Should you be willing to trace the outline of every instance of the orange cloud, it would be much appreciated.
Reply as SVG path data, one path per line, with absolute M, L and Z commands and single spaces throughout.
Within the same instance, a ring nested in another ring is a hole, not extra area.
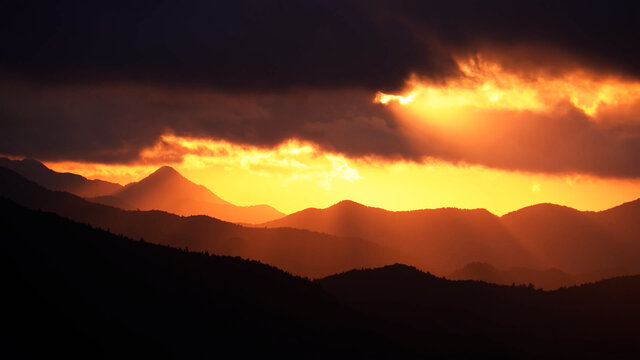
M 385 104 L 393 111 L 403 128 L 405 136 L 417 152 L 428 158 L 434 158 L 457 163 L 477 164 L 496 168 L 537 172 L 568 174 L 584 173 L 605 176 L 636 177 L 640 175 L 640 166 L 636 160 L 640 150 L 640 129 L 636 114 L 640 106 L 640 82 L 622 79 L 618 77 L 601 75 L 581 69 L 552 74 L 534 70 L 526 74 L 505 70 L 499 64 L 486 62 L 480 56 L 458 62 L 464 76 L 445 83 L 425 82 L 414 76 L 408 81 L 406 91 L 396 95 L 378 93 L 373 101 Z
M 356 182 L 362 178 L 358 172 L 343 155 L 322 151 L 314 144 L 292 139 L 270 148 L 231 143 L 227 141 L 197 138 L 181 137 L 166 133 L 156 144 L 141 151 L 137 162 L 129 165 L 114 165 L 78 162 L 46 162 L 49 166 L 66 171 L 80 173 L 91 178 L 107 178 L 121 182 L 135 181 L 151 172 L 160 165 L 167 164 L 189 170 L 220 168 L 226 171 L 237 170 L 245 171 L 254 176 L 272 178 L 278 181 L 284 186 L 291 182 L 303 179 L 313 182 L 329 190 L 335 181 Z
M 315 181 L 320 185 L 327 188 L 331 188 L 332 183 L 336 180 L 351 182 L 358 181 L 361 177 L 357 170 L 351 167 L 346 158 L 342 155 L 321 151 L 317 145 L 292 139 L 270 148 L 264 148 L 248 145 L 234 144 L 227 141 L 180 137 L 173 135 L 164 135 L 156 146 L 141 151 L 141 160 L 146 161 L 166 158 L 165 153 L 171 154 L 180 153 L 182 167 L 197 169 L 215 166 L 221 166 L 225 168 L 238 167 L 255 175 L 266 177 L 275 177 L 284 184 L 300 179 L 307 179 Z
M 535 72 L 524 77 L 522 73 L 516 73 L 502 68 L 499 64 L 485 61 L 481 55 L 464 60 L 458 60 L 458 66 L 462 73 L 461 77 L 451 79 L 445 85 L 421 80 L 415 76 L 408 80 L 404 95 L 378 93 L 373 101 L 385 104 L 394 102 L 406 106 L 415 112 L 427 114 L 467 107 L 490 109 L 549 111 L 559 102 L 568 101 L 591 117 L 595 115 L 601 106 L 622 105 L 634 103 L 640 98 L 640 82 L 624 79 L 617 76 L 606 76 L 582 69 L 577 69 L 559 74 L 546 74 L 541 71 Z

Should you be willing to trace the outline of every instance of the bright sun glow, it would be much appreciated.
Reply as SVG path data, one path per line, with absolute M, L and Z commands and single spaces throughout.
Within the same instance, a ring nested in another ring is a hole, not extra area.
M 561 76 L 552 76 L 540 74 L 526 78 L 519 74 L 511 73 L 503 69 L 500 65 L 486 62 L 480 57 L 459 61 L 458 66 L 464 76 L 449 82 L 445 85 L 429 83 L 413 77 L 407 82 L 407 89 L 403 95 L 378 93 L 373 101 L 384 104 L 397 103 L 407 105 L 415 111 L 434 112 L 466 107 L 485 109 L 498 109 L 544 111 L 561 101 L 569 101 L 575 106 L 583 110 L 587 115 L 594 116 L 601 105 L 618 105 L 630 103 L 640 98 L 640 83 L 627 81 L 612 76 L 602 77 L 579 69 Z

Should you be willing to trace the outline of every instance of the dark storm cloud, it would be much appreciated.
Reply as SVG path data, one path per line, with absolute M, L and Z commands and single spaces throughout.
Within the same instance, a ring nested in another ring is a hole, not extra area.
M 45 1 L 35 6 L 26 2 L 19 2 L 19 8 L 5 8 L 0 26 L 3 47 L 2 66 L 7 72 L 58 81 L 120 80 L 207 86 L 230 90 L 274 90 L 296 85 L 319 87 L 336 87 L 399 88 L 412 70 L 437 79 L 455 71 L 455 66 L 448 56 L 431 51 L 410 28 L 393 21 L 380 21 L 368 15 L 364 9 L 351 2 L 295 1 L 219 1 L 171 2 L 155 1 L 69 2 Z
M 273 90 L 296 86 L 323 87 L 364 87 L 371 90 L 398 89 L 411 72 L 436 80 L 456 75 L 456 67 L 451 58 L 452 52 L 472 53 L 486 46 L 501 46 L 509 51 L 518 45 L 535 45 L 563 51 L 580 63 L 611 69 L 634 76 L 640 76 L 640 51 L 637 45 L 640 10 L 638 2 L 568 1 L 331 1 L 309 0 L 287 1 L 258 0 L 254 1 L 51 1 L 36 1 L 5 2 L 0 9 L 0 39 L 2 46 L 0 65 L 6 76 L 22 76 L 51 81 L 137 81 L 208 86 L 229 90 Z M 539 51 L 532 50 L 522 55 L 529 62 L 542 61 Z
M 0 154 L 17 154 L 45 160 L 74 160 L 123 163 L 136 161 L 141 150 L 155 144 L 163 133 L 173 133 L 180 136 L 205 137 L 261 146 L 273 146 L 291 138 L 316 142 L 326 150 L 344 153 L 354 156 L 379 155 L 408 158 L 417 156 L 405 140 L 396 121 L 382 104 L 372 104 L 372 94 L 356 90 L 303 90 L 274 94 L 229 94 L 214 92 L 179 90 L 141 86 L 119 86 L 97 87 L 78 86 L 34 87 L 12 84 L 0 87 Z
M 371 102 L 371 93 L 359 90 L 302 90 L 273 94 L 229 94 L 214 92 L 178 90 L 145 86 L 125 86 L 89 87 L 85 86 L 47 87 L 14 86 L 0 86 L 0 154 L 16 154 L 46 160 L 72 160 L 114 163 L 133 163 L 139 161 L 141 150 L 157 145 L 163 134 L 170 133 L 180 136 L 222 139 L 237 143 L 271 147 L 291 138 L 312 141 L 328 151 L 343 153 L 353 157 L 373 156 L 420 161 L 424 156 L 455 163 L 478 164 L 495 168 L 560 174 L 577 173 L 616 177 L 640 177 L 640 164 L 637 160 L 640 153 L 640 101 L 628 106 L 604 108 L 602 117 L 595 121 L 568 102 L 562 102 L 545 112 L 481 109 L 471 110 L 465 115 L 474 120 L 469 127 L 449 133 L 397 120 L 385 106 Z M 163 151 L 172 158 L 157 158 L 160 163 L 166 161 L 179 162 L 183 153 Z
M 352 156 L 376 156 L 417 160 L 425 156 L 501 168 L 555 173 L 570 172 L 639 177 L 640 137 L 636 107 L 623 114 L 612 109 L 605 124 L 596 123 L 574 108 L 543 115 L 502 112 L 478 114 L 479 124 L 487 131 L 464 144 L 427 132 L 418 134 L 397 119 L 383 106 L 371 103 L 376 90 L 399 90 L 411 73 L 439 83 L 460 75 L 453 57 L 481 54 L 522 75 L 532 70 L 557 71 L 586 67 L 593 72 L 616 73 L 627 78 L 640 78 L 639 5 L 634 2 L 542 1 L 273 1 L 169 1 L 24 1 L 0 4 L 0 153 L 49 160 L 72 160 L 127 163 L 136 161 L 141 150 L 157 143 L 163 133 L 220 139 L 269 147 L 289 138 L 313 141 L 324 149 Z
M 572 66 L 579 65 L 640 78 L 640 49 L 637 45 L 640 34 L 640 3 L 635 1 L 510 1 L 498 0 L 476 1 L 455 1 L 405 1 L 393 2 L 391 12 L 401 15 L 422 33 L 431 35 L 449 50 L 469 54 L 485 50 L 497 50 L 507 57 L 506 62 L 513 61 L 516 68 L 523 67 Z M 562 59 L 567 56 L 572 59 Z

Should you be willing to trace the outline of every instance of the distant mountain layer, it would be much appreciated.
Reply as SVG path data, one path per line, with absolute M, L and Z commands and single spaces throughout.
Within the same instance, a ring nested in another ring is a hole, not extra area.
M 207 251 L 222 255 L 240 256 L 261 261 L 280 268 L 297 275 L 312 277 L 319 277 L 354 268 L 378 266 L 394 262 L 397 258 L 395 251 L 363 239 L 348 237 L 340 237 L 295 229 L 278 229 L 248 228 L 204 216 L 183 217 L 159 211 L 128 211 L 104 205 L 93 203 L 68 193 L 50 191 L 22 177 L 13 171 L 0 167 L 0 197 L 6 197 L 28 208 L 50 211 L 80 222 L 85 223 L 136 239 L 142 238 L 150 242 L 198 251 Z
M 36 160 L 29 159 L 21 160 L 12 160 L 5 158 L 0 158 L 0 166 L 10 169 L 48 189 L 58 191 L 65 191 L 91 200 L 95 202 L 130 210 L 161 210 L 185 216 L 196 215 L 206 215 L 226 221 L 249 224 L 266 222 L 283 217 L 284 214 L 267 205 L 237 206 L 222 199 L 203 186 L 192 183 L 172 168 L 167 166 L 162 167 L 141 181 L 129 184 L 124 187 L 119 184 L 98 180 L 90 180 L 76 174 L 55 172 Z
M 71 200 L 63 195 L 52 195 L 22 184 L 23 180 L 7 174 L 7 186 L 0 191 L 15 200 L 32 208 L 47 209 L 93 225 L 116 230 L 120 233 L 158 243 L 257 259 L 303 276 L 318 277 L 354 268 L 376 266 L 397 262 L 410 264 L 440 275 L 450 276 L 471 263 L 483 263 L 499 269 L 514 269 L 494 271 L 473 267 L 454 275 L 460 279 L 473 279 L 505 284 L 531 282 L 537 287 L 548 289 L 585 282 L 589 282 L 616 275 L 640 272 L 640 201 L 634 201 L 603 212 L 583 212 L 555 205 L 543 204 L 525 208 L 500 218 L 484 210 L 441 209 L 395 212 L 369 207 L 350 201 L 344 201 L 326 209 L 308 209 L 263 225 L 272 229 L 235 227 L 202 217 L 183 219 L 156 212 L 144 212 L 145 217 L 138 219 L 142 211 L 119 212 L 112 208 Z M 208 206 L 228 207 L 226 213 L 239 208 L 227 203 L 203 187 L 192 183 L 170 168 L 164 167 L 140 182 L 131 184 L 120 191 L 121 197 L 109 196 L 114 206 L 131 209 L 162 208 L 179 207 L 181 194 L 192 194 Z M 143 207 L 126 204 L 122 198 L 131 199 Z M 331 236 L 291 228 L 322 232 Z M 167 197 L 155 197 L 162 192 Z
M 543 204 L 525 208 L 501 217 L 496 216 L 483 209 L 467 210 L 450 208 L 395 212 L 369 207 L 350 201 L 344 201 L 325 209 L 307 209 L 261 225 L 270 228 L 286 227 L 311 230 L 341 236 L 352 236 L 369 240 L 412 256 L 401 261 L 446 276 L 472 262 L 488 263 L 500 268 L 523 267 L 537 269 L 558 268 L 573 274 L 578 274 L 623 267 L 634 273 L 640 273 L 640 199 L 602 212 L 581 212 L 574 209 L 548 204 Z
M 602 269 L 623 267 L 637 274 L 640 270 L 640 199 L 598 212 L 583 212 L 567 207 L 550 204 L 541 204 L 530 206 L 502 216 L 501 223 L 524 244 L 531 253 L 546 267 L 557 267 L 575 274 L 591 272 Z
M 301 358 L 433 358 L 442 359 L 478 357 L 531 359 L 604 358 L 635 358 L 640 350 L 640 333 L 636 330 L 640 319 L 640 276 L 615 278 L 588 285 L 547 292 L 516 286 L 501 286 L 471 281 L 449 281 L 399 264 L 375 269 L 350 271 L 310 282 L 257 262 L 192 252 L 135 241 L 62 218 L 54 214 L 29 210 L 0 197 L 0 275 L 3 286 L 2 332 L 4 336 L 3 354 L 11 358 L 63 357 L 68 358 L 223 358 L 236 357 Z
M 527 250 L 501 223 L 499 218 L 483 209 L 465 210 L 452 208 L 394 212 L 365 206 L 352 201 L 343 201 L 326 209 L 307 209 L 262 225 L 271 228 L 286 227 L 304 229 L 342 236 L 352 236 L 370 240 L 384 246 L 396 249 L 407 256 L 399 262 L 412 264 L 424 269 L 443 275 L 447 275 L 471 262 L 480 261 L 503 267 L 522 266 L 537 267 L 537 260 L 532 258 Z
M 621 268 L 602 269 L 598 271 L 576 275 L 570 274 L 556 268 L 542 270 L 538 270 L 519 267 L 507 270 L 499 269 L 487 263 L 474 262 L 469 264 L 446 277 L 453 280 L 476 280 L 496 284 L 509 285 L 513 284 L 520 285 L 534 284 L 536 288 L 540 288 L 550 290 L 581 284 L 595 282 L 604 279 L 631 274 L 627 269 Z
M 205 186 L 195 184 L 184 177 L 171 167 L 164 166 L 139 182 L 129 184 L 119 191 L 108 196 L 95 197 L 89 200 L 96 202 L 129 210 L 161 210 L 184 216 L 197 215 L 206 215 L 226 221 L 241 223 L 260 223 L 276 219 L 286 215 L 267 205 L 243 206 L 237 206 L 225 201 L 210 191 Z
M 0 166 L 10 169 L 20 174 L 26 178 L 52 190 L 68 192 L 83 197 L 90 197 L 105 196 L 113 194 L 123 188 L 120 184 L 99 180 L 90 180 L 78 175 L 70 173 L 58 173 L 48 168 L 40 162 L 31 159 L 17 160 L 12 160 L 0 157 Z

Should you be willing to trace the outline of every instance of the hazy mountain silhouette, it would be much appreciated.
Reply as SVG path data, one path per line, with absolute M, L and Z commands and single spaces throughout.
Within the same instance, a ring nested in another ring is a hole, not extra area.
M 196 215 L 206 215 L 230 222 L 247 223 L 259 223 L 279 218 L 285 215 L 268 205 L 242 206 L 236 206 L 222 199 L 201 185 L 194 184 L 171 167 L 163 166 L 145 178 L 138 182 L 128 184 L 124 188 L 110 196 L 96 197 L 89 200 L 130 210 L 161 210 L 185 216 Z
M 261 263 L 185 251 L 132 240 L 65 219 L 53 214 L 28 210 L 0 197 L 0 250 L 4 304 L 2 314 L 3 354 L 9 358 L 228 358 L 232 357 L 319 358 L 353 357 L 358 358 L 387 358 L 403 350 L 385 339 L 366 319 L 338 303 L 317 285 Z
M 442 209 L 394 212 L 368 207 L 349 201 L 344 201 L 326 209 L 308 209 L 266 224 L 270 227 L 291 227 L 267 230 L 263 228 L 244 228 L 205 217 L 181 218 L 158 212 L 120 212 L 63 195 L 44 192 L 5 171 L 5 185 L 0 192 L 26 206 L 50 210 L 79 221 L 110 229 L 135 238 L 143 237 L 149 241 L 181 247 L 257 259 L 303 276 L 317 277 L 353 268 L 377 266 L 395 262 L 408 263 L 441 275 L 449 275 L 470 263 L 479 262 L 491 264 L 499 269 L 520 269 L 520 277 L 511 277 L 499 283 L 530 282 L 538 287 L 549 288 L 564 284 L 563 273 L 569 274 L 575 283 L 588 282 L 620 274 L 620 269 L 635 273 L 640 272 L 640 225 L 640 201 L 636 200 L 602 212 L 584 212 L 549 204 L 542 204 L 522 209 L 499 218 L 484 210 Z M 144 189 L 160 192 L 165 184 L 171 184 L 165 189 L 168 194 L 176 193 L 167 189 L 186 187 L 209 201 L 222 201 L 209 191 L 190 182 L 168 167 L 162 169 L 139 183 L 132 184 L 121 191 L 135 199 L 146 199 Z M 329 236 L 290 228 L 307 229 L 333 235 Z M 486 274 L 470 278 L 489 281 Z M 549 268 L 562 270 L 548 273 Z
M 550 290 L 587 283 L 630 274 L 628 270 L 621 268 L 602 269 L 598 271 L 576 275 L 567 273 L 556 268 L 552 268 L 544 270 L 538 270 L 520 267 L 512 268 L 507 270 L 499 269 L 487 263 L 474 262 L 469 264 L 446 277 L 453 280 L 477 280 L 496 284 L 509 285 L 533 284 L 536 288 L 540 288 Z
M 48 168 L 43 164 L 36 160 L 30 159 L 16 160 L 0 157 L 0 166 L 10 169 L 20 174 L 26 178 L 52 190 L 69 192 L 82 197 L 93 197 L 110 195 L 118 191 L 123 187 L 119 184 L 100 180 L 90 180 L 77 174 L 56 172 Z
M 271 228 L 287 227 L 311 230 L 341 236 L 352 236 L 367 239 L 390 248 L 396 249 L 405 255 L 401 262 L 410 263 L 424 269 L 442 274 L 448 274 L 473 261 L 482 261 L 507 267 L 518 266 L 534 266 L 535 262 L 528 253 L 500 222 L 499 218 L 483 209 L 468 210 L 449 208 L 394 212 L 362 205 L 352 201 L 343 201 L 325 209 L 307 209 L 262 225 Z
M 624 267 L 634 272 L 640 272 L 640 227 L 637 222 L 640 217 L 640 207 L 637 200 L 611 209 L 599 212 L 583 212 L 567 207 L 550 204 L 541 204 L 527 207 L 505 215 L 501 218 L 501 222 L 516 236 L 522 241 L 523 245 L 539 259 L 544 267 L 557 267 L 572 273 L 583 273 L 605 268 Z
M 525 353 L 513 357 L 553 358 L 634 358 L 640 350 L 640 333 L 636 330 L 640 319 L 640 276 L 621 277 L 590 284 L 547 292 L 524 286 L 502 286 L 473 281 L 452 281 L 426 274 L 412 267 L 399 264 L 371 270 L 354 270 L 315 281 L 327 291 L 364 314 L 385 319 L 397 325 L 398 336 L 418 339 L 431 337 L 434 329 L 460 335 L 458 345 L 462 348 L 469 346 L 465 339 L 472 338 L 483 344 L 495 342 L 502 345 L 503 349 L 524 349 Z M 478 354 L 490 355 L 481 347 L 475 349 Z
M 3 353 L 19 357 L 110 358 L 193 358 L 226 357 L 329 358 L 467 358 L 475 357 L 506 358 L 633 358 L 640 350 L 640 333 L 636 330 L 640 317 L 640 276 L 615 278 L 592 284 L 546 292 L 522 286 L 502 286 L 472 281 L 452 281 L 430 275 L 403 264 L 368 270 L 355 270 L 311 282 L 256 262 L 192 252 L 135 241 L 46 213 L 26 209 L 0 197 L 0 262 L 5 304 L 2 311 Z
M 640 272 L 640 212 L 640 199 L 602 212 L 582 212 L 571 208 L 548 204 L 535 205 L 498 217 L 482 209 L 466 210 L 449 208 L 394 212 L 365 206 L 351 201 L 344 201 L 325 209 L 306 209 L 263 225 L 270 228 L 285 227 L 305 229 L 343 236 L 354 236 L 370 240 L 398 250 L 416 254 L 422 260 L 404 259 L 402 261 L 445 276 L 473 262 L 489 263 L 499 268 L 507 269 L 516 267 L 538 269 L 557 268 L 572 274 L 597 273 L 608 269 L 625 268 L 634 273 Z
M 248 228 L 205 216 L 184 217 L 160 211 L 128 211 L 91 202 L 68 193 L 50 191 L 22 177 L 11 170 L 0 168 L 0 195 L 8 198 L 28 208 L 50 211 L 80 222 L 85 223 L 136 239 L 142 238 L 150 242 L 198 251 L 208 251 L 222 255 L 240 256 L 261 261 L 301 276 L 318 277 L 354 268 L 378 266 L 398 261 L 394 251 L 369 241 L 356 238 L 334 236 L 296 229 L 278 229 Z

